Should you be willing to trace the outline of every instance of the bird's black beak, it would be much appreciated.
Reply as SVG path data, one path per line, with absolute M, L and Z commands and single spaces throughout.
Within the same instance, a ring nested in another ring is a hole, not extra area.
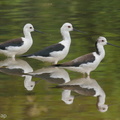
M 39 31 L 35 29 L 33 30 L 36 32 L 43 33 L 44 35 L 44 32 Z
M 106 44 L 113 46 L 118 47 L 120 48 L 120 46 L 119 46 L 109 43 Z
M 81 31 L 74 28 L 73 27 L 73 31 L 81 32 L 82 33 L 87 33 L 82 31 Z

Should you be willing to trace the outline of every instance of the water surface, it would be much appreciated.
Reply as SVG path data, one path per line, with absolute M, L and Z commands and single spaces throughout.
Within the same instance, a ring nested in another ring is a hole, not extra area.
M 0 66 L 7 66 L 7 68 L 0 68 L 0 119 L 17 120 L 21 119 L 24 120 L 73 120 L 87 119 L 92 120 L 119 120 L 120 118 L 119 111 L 120 113 L 120 95 L 119 97 L 120 91 L 120 73 L 119 75 L 120 63 L 119 59 L 120 57 L 119 49 L 111 46 L 105 46 L 106 54 L 104 59 L 96 70 L 91 73 L 90 81 L 95 83 L 102 92 L 99 93 L 105 97 L 102 99 L 108 107 L 104 112 L 100 112 L 98 105 L 99 95 L 94 97 L 95 90 L 94 86 L 89 86 L 92 91 L 89 91 L 89 89 L 77 88 L 79 92 L 75 92 L 75 88 L 73 87 L 66 89 L 54 87 L 59 84 L 64 83 L 71 81 L 78 80 L 81 85 L 81 79 L 83 79 L 83 75 L 72 71 L 55 69 L 50 70 L 48 67 L 50 64 L 31 59 L 26 59 L 18 58 L 15 60 L 7 59 L 4 55 L 0 55 Z M 109 42 L 120 46 L 119 36 L 120 24 L 120 0 L 105 0 L 107 1 L 102 0 L 98 1 L 94 0 L 90 1 L 80 0 L 76 0 L 72 1 L 68 0 L 62 0 L 58 1 L 50 0 L 34 0 L 34 2 L 31 0 L 5 0 L 7 1 L 1 0 L 0 3 L 0 34 L 1 32 L 0 39 L 1 42 L 11 39 L 16 38 L 23 36 L 22 30 L 23 26 L 27 23 L 32 23 L 36 29 L 40 30 L 48 34 L 32 33 L 34 43 L 30 50 L 27 53 L 35 52 L 49 45 L 59 42 L 62 38 L 60 34 L 60 28 L 64 22 L 68 22 L 72 23 L 74 27 L 82 31 L 85 31 L 87 34 L 76 32 L 71 32 L 72 41 L 70 51 L 67 57 L 63 60 L 58 63 L 61 63 L 73 59 L 81 55 L 94 51 L 94 43 L 97 37 L 102 36 L 106 37 Z M 33 72 L 39 73 L 36 75 L 29 75 L 24 73 Z M 51 74 L 57 78 L 55 79 L 51 78 Z M 87 84 L 86 80 L 84 80 L 84 84 Z M 9 69 L 11 67 L 14 69 Z

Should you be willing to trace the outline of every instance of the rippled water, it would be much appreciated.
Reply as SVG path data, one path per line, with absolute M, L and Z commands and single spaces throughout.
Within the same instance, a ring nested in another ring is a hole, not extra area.
M 120 86 L 120 76 L 119 71 L 120 67 L 120 49 L 110 46 L 105 46 L 106 54 L 104 59 L 96 70 L 91 73 L 91 78 L 83 78 L 82 74 L 62 69 L 56 68 L 49 68 L 50 63 L 44 63 L 40 61 L 31 59 L 24 59 L 18 58 L 15 60 L 7 59 L 4 55 L 0 55 L 0 66 L 7 66 L 7 68 L 4 67 L 0 68 L 0 119 L 17 120 L 22 119 L 37 120 L 78 120 L 82 119 L 97 120 L 119 120 L 120 118 L 119 112 L 120 112 L 119 105 L 120 107 Z M 68 55 L 64 60 L 60 61 L 60 63 L 73 59 L 81 55 L 94 51 L 94 45 L 95 39 L 99 36 L 103 36 L 107 38 L 108 42 L 118 45 L 120 45 L 119 37 L 120 23 L 120 0 L 100 0 L 98 1 L 94 0 L 90 1 L 76 0 L 71 1 L 69 0 L 62 0 L 58 1 L 52 0 L 23 0 L 5 0 L 0 0 L 0 41 L 2 42 L 10 39 L 17 38 L 23 35 L 22 30 L 23 26 L 27 23 L 32 23 L 36 29 L 43 31 L 48 34 L 32 33 L 34 43 L 30 50 L 27 53 L 35 52 L 49 45 L 59 42 L 62 38 L 60 34 L 60 28 L 64 22 L 68 22 L 72 23 L 74 27 L 87 33 L 71 32 L 72 41 L 70 51 Z M 57 85 L 62 83 L 67 84 L 69 82 L 65 87 L 58 87 Z M 80 86 L 75 86 L 72 84 L 77 84 Z M 35 72 L 32 74 L 29 72 Z M 103 104 L 103 110 L 101 107 Z

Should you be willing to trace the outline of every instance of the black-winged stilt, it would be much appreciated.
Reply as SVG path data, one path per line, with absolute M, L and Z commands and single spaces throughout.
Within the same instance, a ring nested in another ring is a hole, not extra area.
M 96 52 L 93 52 L 79 57 L 71 61 L 63 63 L 64 64 L 57 64 L 52 66 L 62 67 L 70 70 L 72 70 L 78 72 L 80 72 L 84 74 L 87 73 L 88 77 L 89 76 L 91 71 L 95 70 L 101 61 L 105 56 L 105 54 L 104 45 L 108 45 L 106 44 L 114 46 L 118 47 L 120 47 L 109 43 L 108 43 L 105 37 L 99 37 L 96 42 L 95 44 L 96 50 Z
M 35 31 L 40 32 L 36 30 L 35 30 L 32 24 L 28 23 L 29 24 L 26 24 L 23 28 L 24 37 L 19 38 L 15 39 L 9 40 L 0 44 L 0 53 L 1 53 L 9 57 L 10 57 L 14 58 L 16 55 L 20 55 L 28 51 L 31 46 L 32 46 L 33 42 L 31 34 L 31 32 Z

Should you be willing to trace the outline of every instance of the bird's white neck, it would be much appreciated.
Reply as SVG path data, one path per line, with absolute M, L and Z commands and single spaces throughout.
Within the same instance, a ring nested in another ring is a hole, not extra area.
M 101 60 L 104 58 L 105 54 L 104 46 L 98 43 L 96 43 L 96 52 L 101 58 Z
M 68 41 L 70 42 L 68 43 L 71 43 L 71 39 L 70 34 L 68 31 L 61 31 L 62 37 L 63 35 L 63 40 Z
M 32 40 L 32 37 L 30 32 L 23 30 L 24 36 L 26 39 Z

